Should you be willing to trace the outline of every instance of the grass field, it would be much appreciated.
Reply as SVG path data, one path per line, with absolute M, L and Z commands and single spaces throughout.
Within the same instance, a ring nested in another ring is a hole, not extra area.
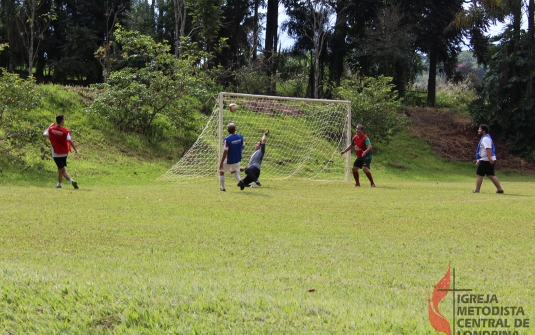
M 456 287 L 472 288 L 476 294 L 495 294 L 500 302 L 494 306 L 523 306 L 526 319 L 535 319 L 535 292 L 533 288 L 535 264 L 533 205 L 535 197 L 534 178 L 529 176 L 500 176 L 506 193 L 498 196 L 489 180 L 484 181 L 481 194 L 470 194 L 474 182 L 469 175 L 457 182 L 391 180 L 377 171 L 377 188 L 356 188 L 344 182 L 263 179 L 263 187 L 241 191 L 228 185 L 226 193 L 218 192 L 217 181 L 108 186 L 90 185 L 80 189 L 3 185 L 0 190 L 0 329 L 5 334 L 345 334 L 439 334 L 430 325 L 427 313 L 427 295 L 444 275 L 449 265 L 456 270 Z M 439 306 L 451 323 L 451 296 Z M 535 334 L 532 326 L 516 330 L 521 334 Z

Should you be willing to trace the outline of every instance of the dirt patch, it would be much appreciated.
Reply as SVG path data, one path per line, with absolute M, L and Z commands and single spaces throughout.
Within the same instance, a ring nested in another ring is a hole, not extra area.
M 440 156 L 450 161 L 469 162 L 475 162 L 475 153 L 479 140 L 477 129 L 472 129 L 470 116 L 450 111 L 439 110 L 431 108 L 420 108 L 416 107 L 411 109 L 400 111 L 409 117 L 408 129 L 415 135 L 421 138 Z M 535 166 L 520 158 L 514 156 L 508 152 L 504 143 L 498 140 L 493 138 L 495 140 L 497 160 L 496 170 L 513 170 L 520 173 L 526 172 L 535 173 Z
M 73 92 L 78 94 L 78 98 L 82 100 L 86 105 L 91 105 L 94 101 L 96 96 L 96 92 L 92 89 L 87 87 L 73 86 L 64 86 L 65 91 Z
M 305 114 L 299 109 L 295 107 L 286 105 L 282 103 L 278 102 L 266 101 L 243 101 L 241 104 L 250 110 L 258 113 L 270 115 L 274 115 L 278 113 L 285 115 L 294 116 L 301 116 Z

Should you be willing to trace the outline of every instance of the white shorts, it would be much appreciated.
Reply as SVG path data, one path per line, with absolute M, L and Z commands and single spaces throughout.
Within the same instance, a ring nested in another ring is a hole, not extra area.
M 226 161 L 223 164 L 223 168 L 219 170 L 221 171 L 219 172 L 231 172 L 240 171 L 240 164 L 239 162 L 234 164 L 227 164 Z

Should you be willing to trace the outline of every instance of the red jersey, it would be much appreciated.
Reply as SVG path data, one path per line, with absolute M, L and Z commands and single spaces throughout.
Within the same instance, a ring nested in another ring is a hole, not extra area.
M 367 135 L 364 134 L 363 136 L 359 137 L 356 134 L 353 138 L 353 140 L 355 147 L 355 151 L 358 158 L 363 158 L 362 153 L 366 150 L 367 146 L 370 142 L 366 143 L 367 138 L 368 139 Z M 367 156 L 370 154 L 368 152 Z
M 49 139 L 55 153 L 59 155 L 63 155 L 68 154 L 70 147 L 68 140 L 67 142 L 67 137 L 70 132 L 70 130 L 56 126 L 52 126 L 48 128 Z

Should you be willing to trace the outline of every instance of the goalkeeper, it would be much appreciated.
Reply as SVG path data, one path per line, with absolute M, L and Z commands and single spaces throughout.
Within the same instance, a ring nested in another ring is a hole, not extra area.
M 266 130 L 260 142 L 255 143 L 255 152 L 251 156 L 248 166 L 244 170 L 246 177 L 237 184 L 242 190 L 254 181 L 257 186 L 261 186 L 261 184 L 258 180 L 261 172 L 261 166 L 262 162 L 265 152 L 265 145 L 267 141 L 267 136 L 270 130 Z

